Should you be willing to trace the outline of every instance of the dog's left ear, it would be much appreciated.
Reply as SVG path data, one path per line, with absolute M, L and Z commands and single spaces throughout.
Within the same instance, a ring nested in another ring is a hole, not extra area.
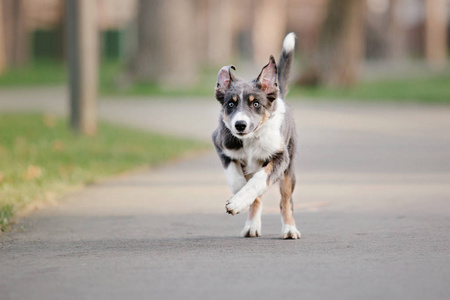
M 257 78 L 257 82 L 260 86 L 261 89 L 267 94 L 277 94 L 278 90 L 278 84 L 277 79 L 278 77 L 277 72 L 277 68 L 275 60 L 273 56 L 271 54 L 268 64 L 262 68 L 261 72 Z
M 231 82 L 235 80 L 234 76 L 231 72 L 231 69 L 236 70 L 236 69 L 233 64 L 229 66 L 225 66 L 223 67 L 219 70 L 217 82 L 216 89 L 223 93 L 228 89 L 231 83 Z
M 235 70 L 236 68 L 232 65 L 228 66 L 224 66 L 219 70 L 218 77 L 215 92 L 216 99 L 221 103 L 223 104 L 226 91 L 228 90 L 231 84 L 235 79 L 234 75 L 231 73 L 231 69 Z

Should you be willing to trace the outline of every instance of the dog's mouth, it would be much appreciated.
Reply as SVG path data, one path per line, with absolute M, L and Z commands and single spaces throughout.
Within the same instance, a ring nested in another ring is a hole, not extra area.
M 263 122 L 261 122 L 256 128 L 247 132 L 240 132 L 234 131 L 234 135 L 241 138 L 249 138 L 254 137 L 259 128 L 265 123 Z
M 253 136 L 253 131 L 249 132 L 235 132 L 234 134 L 237 138 L 241 139 L 245 139 L 250 138 Z

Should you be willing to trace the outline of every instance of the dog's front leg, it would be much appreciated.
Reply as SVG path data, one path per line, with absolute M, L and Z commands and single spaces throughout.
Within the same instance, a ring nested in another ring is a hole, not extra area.
M 240 213 L 253 203 L 255 200 L 257 198 L 264 194 L 267 189 L 269 183 L 268 179 L 269 175 L 264 167 L 254 174 L 252 178 L 230 199 L 226 202 L 226 209 L 228 213 L 234 215 Z
M 241 166 L 238 162 L 232 161 L 228 164 L 225 169 L 225 173 L 226 179 L 232 193 L 235 194 L 244 187 L 247 182 L 247 181 L 245 177 Z
M 248 180 L 244 187 L 231 198 L 226 204 L 226 211 L 233 215 L 240 213 L 253 203 L 256 199 L 264 194 L 270 184 L 277 182 L 281 177 L 288 166 L 290 161 L 287 149 L 281 151 L 276 153 L 268 160 L 264 163 L 263 167 L 254 174 L 252 178 Z
M 260 198 L 256 198 L 254 202 L 250 205 L 249 213 L 243 229 L 241 232 L 241 236 L 246 237 L 257 237 L 261 236 L 261 218 L 262 206 L 263 206 Z

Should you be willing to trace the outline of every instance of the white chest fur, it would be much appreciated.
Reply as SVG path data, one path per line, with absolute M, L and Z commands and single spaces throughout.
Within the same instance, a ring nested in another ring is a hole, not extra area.
M 284 120 L 284 116 L 286 108 L 282 99 L 278 98 L 277 100 L 277 108 L 269 120 L 264 123 L 260 128 L 249 137 L 243 140 L 243 147 L 238 150 L 234 150 L 224 149 L 224 153 L 231 158 L 246 161 L 246 170 L 247 174 L 251 174 L 257 171 L 261 166 L 261 162 L 267 159 L 282 148 L 283 138 L 281 131 L 281 127 Z

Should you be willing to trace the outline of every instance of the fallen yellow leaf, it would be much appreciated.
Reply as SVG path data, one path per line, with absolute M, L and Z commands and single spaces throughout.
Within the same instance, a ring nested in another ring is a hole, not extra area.
M 75 168 L 75 166 L 73 165 L 64 165 L 66 166 L 61 166 L 58 168 L 58 172 L 60 176 L 66 176 L 73 172 Z
M 51 128 L 56 126 L 57 122 L 57 120 L 55 116 L 53 115 L 46 115 L 43 120 L 45 125 L 46 125 L 46 126 Z
M 59 140 L 55 140 L 54 142 L 53 140 L 52 146 L 53 150 L 59 152 L 64 150 L 64 146 L 63 142 Z
M 30 180 L 41 177 L 42 173 L 42 171 L 40 167 L 39 166 L 31 165 L 30 165 L 24 174 L 24 176 L 23 176 L 25 180 Z

